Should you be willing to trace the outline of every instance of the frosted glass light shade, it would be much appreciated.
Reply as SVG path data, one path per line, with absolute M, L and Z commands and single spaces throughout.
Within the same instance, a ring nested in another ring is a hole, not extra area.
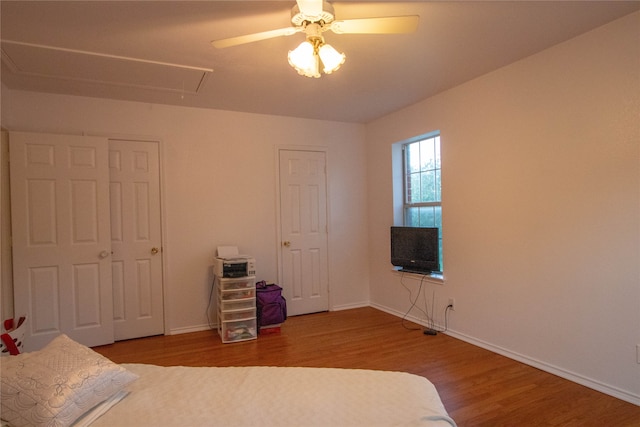
M 310 77 L 320 78 L 319 63 L 319 58 L 315 53 L 313 44 L 308 41 L 303 41 L 297 48 L 292 51 L 289 51 L 288 56 L 289 64 L 299 72 L 297 73 Z
M 345 62 L 346 58 L 345 53 L 340 53 L 329 44 L 323 44 L 319 49 L 319 55 L 324 67 L 323 70 L 327 75 L 340 68 L 341 65 Z

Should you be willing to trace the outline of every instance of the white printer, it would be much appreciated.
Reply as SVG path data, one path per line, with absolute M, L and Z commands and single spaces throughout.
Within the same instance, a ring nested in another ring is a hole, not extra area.
M 233 278 L 251 276 L 255 276 L 256 272 L 255 264 L 255 260 L 252 256 L 238 254 L 237 247 L 231 246 L 226 246 L 217 248 L 217 257 L 215 258 L 213 267 L 215 275 L 220 278 Z
M 217 257 L 214 261 L 214 274 L 220 278 L 232 278 L 250 276 L 255 276 L 255 259 L 247 256 L 241 256 L 234 258 L 223 258 Z

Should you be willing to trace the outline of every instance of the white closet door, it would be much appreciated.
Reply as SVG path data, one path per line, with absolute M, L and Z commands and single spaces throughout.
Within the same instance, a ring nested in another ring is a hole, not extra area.
M 110 343 L 114 341 L 111 271 L 108 148 L 106 138 L 11 132 L 10 137 L 10 156 L 15 316 L 28 315 L 28 329 L 24 350 L 39 349 L 61 332 L 86 345 L 93 346 Z
M 112 267 L 114 302 L 114 332 L 116 341 L 160 334 L 164 333 L 161 222 L 159 168 L 159 150 L 157 142 L 118 140 L 109 140 L 110 170 L 111 242 L 113 252 Z
M 326 161 L 324 152 L 288 150 L 280 150 L 279 157 L 281 264 L 281 282 L 287 303 L 287 310 L 290 315 L 297 315 L 329 310 L 328 277 L 328 250 Z

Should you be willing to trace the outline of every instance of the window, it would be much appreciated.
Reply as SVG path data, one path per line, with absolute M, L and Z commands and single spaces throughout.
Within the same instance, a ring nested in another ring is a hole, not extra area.
M 440 134 L 432 134 L 426 137 L 403 144 L 403 191 L 404 195 L 403 206 L 403 221 L 405 226 L 422 227 L 435 227 L 439 228 L 440 265 L 443 270 L 442 228 L 441 177 Z

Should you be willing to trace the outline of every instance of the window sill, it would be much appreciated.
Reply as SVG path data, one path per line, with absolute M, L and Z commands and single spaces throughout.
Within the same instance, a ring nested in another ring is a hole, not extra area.
M 432 283 L 437 284 L 444 285 L 445 281 L 442 273 L 438 273 L 424 274 L 408 272 L 403 271 L 397 268 L 392 268 L 392 272 L 402 275 L 402 276 L 418 280 Z

